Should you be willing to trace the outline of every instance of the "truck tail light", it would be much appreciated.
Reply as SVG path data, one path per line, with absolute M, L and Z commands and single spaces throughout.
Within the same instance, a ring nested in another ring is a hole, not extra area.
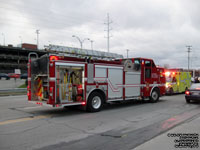
M 30 102 L 31 98 L 31 90 L 29 84 L 27 87 L 27 93 L 28 99 Z
M 50 92 L 49 94 L 52 98 L 53 96 L 53 87 L 50 87 Z
M 60 105 L 58 104 L 56 104 L 55 107 L 60 107 Z
M 80 104 L 85 105 L 86 105 L 86 102 L 84 101 Z
M 36 102 L 37 105 L 41 105 L 42 107 L 43 103 L 39 102 Z
M 190 92 L 188 91 L 185 92 L 186 95 L 190 95 Z
M 82 90 L 82 84 L 81 84 L 77 86 L 78 90 Z
M 28 90 L 27 93 L 28 98 L 29 100 L 30 93 Z

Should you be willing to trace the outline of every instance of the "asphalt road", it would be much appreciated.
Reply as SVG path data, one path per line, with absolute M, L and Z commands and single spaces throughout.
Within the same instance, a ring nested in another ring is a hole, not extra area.
M 200 103 L 188 104 L 185 103 L 184 94 L 180 95 L 168 96 L 162 97 L 158 103 L 148 103 L 134 102 L 119 104 L 119 103 L 107 105 L 105 107 L 101 112 L 95 113 L 87 113 L 81 110 L 70 108 L 67 109 L 63 108 L 54 108 L 35 105 L 27 102 L 26 96 L 18 96 L 0 97 L 0 150 L 7 150 L 11 149 L 22 150 L 32 149 L 43 150 L 102 150 L 114 150 L 118 149 L 123 150 L 132 149 L 169 130 L 176 126 L 183 124 L 186 121 L 194 120 L 200 113 Z

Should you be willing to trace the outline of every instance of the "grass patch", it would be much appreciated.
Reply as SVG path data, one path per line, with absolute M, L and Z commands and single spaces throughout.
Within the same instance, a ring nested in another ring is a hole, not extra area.
M 26 84 L 23 84 L 18 87 L 19 88 L 27 88 Z

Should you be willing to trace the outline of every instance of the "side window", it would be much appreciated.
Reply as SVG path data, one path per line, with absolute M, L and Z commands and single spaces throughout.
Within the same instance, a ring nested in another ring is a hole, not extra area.
M 145 68 L 145 78 L 151 78 L 151 69 L 149 68 Z
M 141 66 L 140 61 L 141 60 L 135 59 L 134 62 L 134 70 L 139 71 Z
M 147 67 L 151 67 L 151 61 L 146 60 L 145 63 L 146 68 Z

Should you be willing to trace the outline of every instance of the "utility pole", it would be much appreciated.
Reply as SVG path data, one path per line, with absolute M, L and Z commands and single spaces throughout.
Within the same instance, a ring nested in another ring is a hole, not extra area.
M 126 52 L 127 50 L 127 59 L 128 57 L 128 52 L 131 50 L 127 49 Z
M 107 40 L 107 50 L 109 53 L 110 49 L 109 51 L 110 47 L 110 39 L 111 35 L 110 34 L 110 29 L 111 31 L 110 25 L 112 22 L 111 20 L 110 22 L 109 13 L 107 13 L 107 21 L 104 23 L 107 27 L 108 28 L 104 31 L 107 31 L 107 38 L 106 36 Z
M 188 55 L 188 69 L 189 71 L 190 61 L 190 54 L 192 46 L 191 45 L 187 45 L 189 46 L 186 46 L 188 50 L 187 49 Z
M 37 29 L 36 31 L 37 37 L 37 49 L 39 49 L 39 33 L 40 35 L 39 31 L 41 30 Z
M 90 39 L 91 45 L 91 50 L 93 50 L 93 42 L 95 41 L 91 40 Z

